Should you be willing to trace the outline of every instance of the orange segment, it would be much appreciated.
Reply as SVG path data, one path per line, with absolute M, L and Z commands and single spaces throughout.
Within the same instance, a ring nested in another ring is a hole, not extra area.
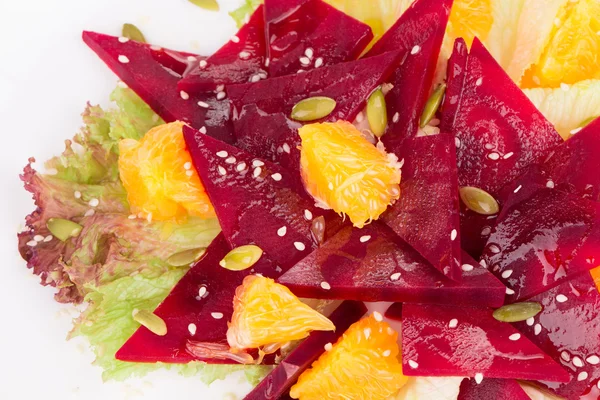
M 455 0 L 453 4 L 446 33 L 452 38 L 464 38 L 468 46 L 470 46 L 475 36 L 484 41 L 490 31 L 493 21 L 491 0 Z
M 591 270 L 590 272 L 593 279 L 599 292 L 600 292 L 600 266 Z
M 119 144 L 119 169 L 121 179 L 126 190 L 132 213 L 159 220 L 179 219 L 189 215 L 207 218 L 215 216 L 214 211 L 202 184 L 196 172 L 193 168 L 190 155 L 187 150 L 182 132 L 183 122 L 174 122 L 153 128 L 139 141 L 128 139 L 121 140 Z
M 319 123 L 302 126 L 299 131 L 302 140 L 301 157 L 301 172 L 307 190 L 317 201 L 341 214 L 346 214 L 356 227 L 360 228 L 371 221 L 376 219 L 385 211 L 387 207 L 399 198 L 400 192 L 399 184 L 401 179 L 400 166 L 396 157 L 392 154 L 387 154 L 380 143 L 375 147 L 350 123 L 343 121 L 332 123 Z
M 336 329 L 333 323 L 327 318 L 307 305 L 303 303 L 284 286 L 276 283 L 274 280 L 257 275 L 251 275 L 246 277 L 241 285 L 237 288 L 233 302 L 234 310 L 227 334 L 227 339 L 232 351 L 264 347 L 264 352 L 269 353 L 277 350 L 278 346 L 288 342 L 305 338 L 312 330 L 320 330 L 327 331 Z
M 396 393 L 409 379 L 402 374 L 402 366 L 400 360 L 400 351 L 397 343 L 398 335 L 387 323 L 381 320 L 381 315 L 375 314 L 354 323 L 331 348 L 321 355 L 319 359 L 313 363 L 312 367 L 301 374 L 297 382 L 290 390 L 291 398 L 305 400 L 321 399 L 336 400 L 374 400 L 384 399 Z

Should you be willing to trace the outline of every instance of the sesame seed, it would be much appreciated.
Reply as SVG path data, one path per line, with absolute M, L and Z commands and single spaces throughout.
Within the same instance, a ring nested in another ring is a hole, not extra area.
M 224 167 L 220 166 L 218 166 L 218 171 L 220 175 L 224 176 L 226 175 L 226 171 Z
M 192 63 L 196 61 L 198 59 L 194 56 L 188 56 L 187 59 L 188 62 Z
M 461 267 L 461 268 L 464 272 L 468 272 L 473 270 L 474 269 L 473 265 L 467 264 L 463 264 Z
M 516 193 L 518 192 L 522 189 L 522 185 L 520 185 L 512 192 Z
M 311 59 L 313 58 L 314 52 L 312 48 L 307 48 L 304 53 L 306 56 L 307 57 Z
M 579 381 L 583 381 L 587 379 L 588 377 L 588 373 L 585 371 L 583 371 L 578 374 L 577 379 Z
M 330 290 L 331 288 L 330 284 L 328 282 L 322 281 L 320 285 L 322 289 L 326 290 Z
M 389 357 L 391 354 L 391 350 L 387 349 L 389 350 L 386 350 L 382 353 L 383 357 Z
M 235 43 L 239 43 L 240 42 L 240 38 L 238 36 L 234 35 L 231 39 L 231 41 Z
M 395 124 L 396 123 L 399 121 L 399 114 L 397 111 L 393 116 L 392 120 Z
M 118 61 L 121 63 L 125 63 L 123 64 L 129 63 L 129 58 L 127 56 L 123 55 L 119 55 L 118 57 Z
M 477 79 L 476 84 L 477 86 L 481 86 L 483 81 L 483 78 L 481 77 Z
M 541 325 L 538 323 L 539 324 L 535 324 L 534 329 L 534 333 L 536 336 L 540 334 L 542 329 Z
M 376 311 L 374 313 L 373 311 L 373 316 L 376 321 L 379 322 L 383 321 L 383 317 L 382 317 L 381 313 L 380 313 Z
M 45 242 L 49 242 L 54 238 L 53 235 L 49 235 L 45 237 L 43 241 Z
M 224 92 L 218 92 L 216 98 L 218 99 L 216 100 L 221 100 L 225 98 L 226 97 L 226 93 Z
M 193 171 L 191 170 L 187 170 L 186 172 L 186 176 L 190 177 L 193 176 Z
M 502 277 L 502 278 L 506 279 L 510 277 L 512 274 L 513 272 L 514 271 L 510 269 L 508 270 L 503 271 L 501 275 Z
M 556 301 L 560 303 L 564 303 L 565 302 L 568 300 L 567 296 L 563 295 L 564 294 L 560 294 L 556 296 Z
M 571 133 L 569 134 L 574 135 L 580 132 L 583 128 L 581 127 L 574 129 L 569 132 Z
M 37 242 L 40 242 L 44 240 L 44 236 L 40 235 L 35 235 L 33 239 L 34 240 Z
M 507 287 L 505 290 L 506 295 L 514 295 L 515 293 L 516 292 L 512 289 Z
M 209 104 L 203 101 L 198 101 L 197 105 L 203 108 L 208 108 L 209 106 Z
M 119 37 L 118 40 L 121 43 L 127 43 L 130 39 L 126 37 Z
M 531 317 L 526 320 L 526 324 L 529 326 L 533 326 L 535 319 L 534 321 L 534 317 Z
M 452 329 L 456 328 L 458 324 L 458 320 L 457 319 L 453 319 L 449 321 L 448 327 Z
M 482 260 L 481 259 L 479 263 L 483 268 L 487 268 L 487 262 L 483 259 Z
M 290 146 L 286 143 L 285 142 L 282 146 L 283 151 L 289 154 L 291 150 Z
M 370 240 L 371 238 L 371 236 L 369 235 L 365 235 L 361 236 L 359 240 L 360 240 L 361 243 L 364 243 Z
M 328 343 L 324 345 L 324 350 L 327 351 L 331 351 L 333 346 L 331 342 Z
M 476 383 L 479 384 L 482 382 L 483 378 L 483 374 L 481 373 L 476 373 L 474 378 Z
M 180 90 L 180 97 L 185 100 L 188 100 L 189 98 L 190 97 L 188 93 L 182 90 L 181 92 Z
M 192 165 L 191 162 L 186 162 L 184 165 L 184 169 L 188 170 L 191 169 Z
M 287 231 L 287 227 L 285 226 L 282 227 L 277 230 L 277 232 L 278 236 L 283 237 L 286 235 Z
M 455 146 L 458 148 L 462 147 L 461 146 L 461 142 L 459 138 L 457 137 L 455 137 Z
M 250 79 L 250 80 L 252 83 L 256 83 L 256 82 L 260 81 L 261 78 L 260 77 L 258 74 L 253 75 Z
M 216 153 L 217 156 L 221 158 L 226 158 L 228 155 L 229 154 L 225 151 L 220 151 Z
M 276 181 L 281 181 L 282 179 L 282 175 L 279 173 L 275 173 L 271 175 L 272 179 Z
M 556 186 L 555 185 L 553 181 L 551 180 L 550 180 L 546 183 L 546 187 L 552 189 Z
M 254 168 L 255 167 L 259 167 L 264 166 L 264 162 L 263 162 L 259 160 L 254 160 L 252 164 Z
M 494 148 L 494 145 L 490 143 L 488 143 L 484 145 L 485 149 L 490 150 Z
M 93 198 L 88 202 L 89 206 L 93 207 L 97 207 L 99 204 L 99 200 L 97 198 Z
M 583 362 L 580 357 L 575 356 L 572 361 L 574 366 L 579 367 L 581 367 L 580 368 L 584 366 Z
M 569 89 L 569 85 L 565 83 L 561 83 L 560 86 L 560 87 L 563 91 L 568 92 L 570 88 Z
M 396 281 L 400 279 L 401 274 L 402 273 L 398 272 L 396 273 L 395 273 L 390 276 L 390 280 L 392 281 Z
M 30 240 L 32 241 L 28 241 L 26 244 L 31 247 L 33 247 L 37 246 L 38 242 L 34 240 Z
M 453 241 L 457 238 L 457 235 L 458 233 L 456 229 L 453 229 L 451 232 L 450 237 L 452 242 Z
M 206 60 L 202 60 L 199 62 L 199 66 L 202 68 L 205 68 L 207 66 L 207 62 Z
M 310 220 L 312 220 L 313 216 L 312 212 L 310 210 L 306 209 L 304 211 L 304 215 L 305 219 Z
M 489 250 L 493 253 L 496 254 L 500 252 L 500 248 L 496 245 L 493 245 L 493 244 L 489 246 Z
M 586 362 L 587 362 L 592 365 L 596 365 L 600 363 L 600 358 L 596 355 L 592 355 L 586 358 Z
M 95 214 L 95 210 L 91 209 L 90 209 L 88 210 L 84 213 L 85 218 L 86 217 L 90 217 L 94 215 Z
M 409 360 L 408 363 L 410 367 L 414 369 L 418 368 L 418 366 L 419 364 L 413 360 Z
M 318 68 L 322 66 L 323 64 L 323 59 L 322 57 L 318 57 L 315 61 L 314 65 L 316 69 L 317 68 Z
M 235 157 L 232 156 L 228 158 L 224 161 L 229 164 L 233 164 L 237 161 Z
M 515 333 L 509 336 L 509 340 L 514 341 L 520 340 L 521 336 L 519 333 Z
M 82 195 L 80 191 L 76 191 L 74 192 L 74 196 L 76 199 L 80 199 Z
M 569 362 L 571 358 L 569 353 L 566 351 L 562 351 L 560 355 L 560 356 L 564 361 Z
M 307 57 L 300 57 L 300 63 L 304 66 L 308 66 L 311 62 L 309 58 Z
M 239 163 L 236 167 L 236 170 L 239 172 L 241 172 L 245 170 L 247 166 L 245 162 L 243 162 Z
M 223 317 L 223 313 L 217 312 L 212 312 L 211 315 L 214 319 L 222 319 Z
M 265 67 L 268 67 L 270 63 L 270 59 L 268 58 L 266 58 L 264 63 Z
M 305 250 L 305 244 L 301 242 L 294 242 L 294 245 L 297 250 L 301 251 Z
M 491 227 L 487 226 L 482 229 L 481 234 L 483 236 L 489 236 L 491 233 Z
M 207 128 L 204 126 L 202 126 L 199 130 L 200 133 L 205 134 L 207 133 Z
M 198 293 L 198 297 L 200 298 L 204 297 L 207 293 L 207 290 L 205 286 L 201 286 L 203 287 L 200 287 Z
M 420 50 L 421 49 L 420 46 L 416 45 L 411 49 L 411 55 L 413 55 L 417 54 Z
M 501 157 L 500 156 L 498 153 L 494 152 L 491 152 L 493 153 L 488 154 L 488 158 L 492 160 L 497 160 Z
M 194 336 L 196 334 L 197 328 L 195 324 L 191 323 L 188 326 L 188 330 L 191 335 Z
M 253 176 L 254 178 L 258 178 L 261 174 L 262 173 L 262 169 L 260 167 L 256 167 L 253 172 Z
M 503 157 L 504 159 L 508 159 L 512 157 L 514 154 L 514 152 L 508 152 L 510 153 L 506 153 Z
M 251 54 L 250 53 L 246 51 L 243 51 L 239 53 L 239 58 L 243 59 L 247 59 L 249 58 Z

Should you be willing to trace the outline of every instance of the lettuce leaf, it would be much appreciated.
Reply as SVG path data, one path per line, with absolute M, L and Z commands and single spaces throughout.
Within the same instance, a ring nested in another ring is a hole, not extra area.
M 244 25 L 249 17 L 263 2 L 262 0 L 244 0 L 242 5 L 238 8 L 228 14 L 233 18 L 236 23 L 237 27 L 239 28 Z

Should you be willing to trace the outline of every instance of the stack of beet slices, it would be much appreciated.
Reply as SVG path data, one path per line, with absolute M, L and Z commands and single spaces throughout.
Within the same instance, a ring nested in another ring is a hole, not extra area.
M 221 233 L 155 312 L 168 324 L 168 334 L 160 338 L 142 326 L 116 354 L 120 361 L 182 363 L 198 360 L 211 363 L 235 363 L 220 355 L 202 359 L 188 349 L 193 341 L 224 345 L 235 290 L 247 274 L 259 273 L 277 280 L 301 297 L 344 300 L 330 317 L 338 328 L 336 332 L 314 332 L 285 358 L 247 398 L 252 399 L 283 399 L 299 375 L 323 352 L 323 344 L 333 342 L 367 311 L 362 302 L 394 301 L 385 317 L 402 321 L 403 374 L 411 376 L 464 376 L 459 399 L 528 399 L 517 379 L 572 400 L 600 394 L 600 294 L 589 271 L 600 265 L 600 120 L 591 124 L 565 143 L 476 38 L 470 49 L 459 38 L 449 61 L 445 100 L 437 116 L 441 123 L 438 134 L 425 136 L 418 123 L 429 95 L 452 0 L 417 0 L 365 55 L 365 50 L 373 37 L 369 27 L 319 0 L 266 0 L 232 39 L 209 58 L 86 31 L 82 37 L 107 65 L 166 121 L 185 121 L 184 138 L 222 226 Z M 327 96 L 337 101 L 333 113 L 317 122 L 354 121 L 373 91 L 385 83 L 391 88 L 386 96 L 389 123 L 382 142 L 403 162 L 401 197 L 379 220 L 357 230 L 335 214 L 317 207 L 300 180 L 298 122 L 289 118 L 293 106 L 306 97 Z M 232 272 L 217 264 L 233 247 L 256 243 L 265 253 L 251 270 Z M 491 315 L 496 307 L 528 300 L 542 305 L 542 312 L 521 323 L 500 322 Z M 459 199 L 459 187 L 481 188 L 500 205 L 498 214 L 479 215 Z M 326 222 L 323 240 L 316 241 L 311 231 L 316 218 Z M 190 323 L 203 328 L 191 331 Z

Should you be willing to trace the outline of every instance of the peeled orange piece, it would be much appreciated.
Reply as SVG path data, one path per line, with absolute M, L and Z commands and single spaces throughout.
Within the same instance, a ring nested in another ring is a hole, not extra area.
M 305 125 L 298 131 L 302 140 L 301 155 L 301 172 L 307 190 L 321 205 L 332 209 L 338 213 L 347 215 L 356 227 L 360 228 L 371 221 L 376 219 L 385 211 L 387 207 L 399 198 L 400 192 L 399 184 L 401 179 L 400 165 L 395 155 L 386 153 L 381 143 L 374 147 L 352 124 L 342 121 L 334 123 L 321 123 Z
M 139 141 L 132 139 L 124 139 L 119 142 L 119 158 L 118 162 L 120 177 L 127 192 L 127 197 L 130 204 L 131 211 L 149 219 L 163 220 L 184 218 L 188 215 L 202 217 L 214 217 L 214 211 L 202 184 L 196 172 L 193 168 L 190 155 L 187 150 L 182 131 L 183 123 L 179 122 L 175 122 L 158 126 L 152 129 Z
M 447 34 L 453 39 L 460 38 L 464 38 L 469 47 L 476 36 L 484 42 L 492 26 L 493 21 L 492 10 L 492 0 L 455 0 L 452 7 L 447 29 Z
M 295 399 L 306 400 L 320 399 L 337 400 L 376 400 L 385 399 L 397 392 L 409 379 L 402 374 L 402 366 L 399 360 L 400 352 L 397 342 L 398 334 L 387 323 L 383 321 L 380 314 L 376 313 L 353 324 L 333 346 L 327 350 L 312 364 L 311 368 L 301 374 L 297 382 L 290 390 L 290 396 Z
M 277 350 L 278 346 L 288 342 L 305 338 L 314 330 L 328 331 L 335 330 L 335 326 L 329 319 L 302 302 L 283 285 L 277 284 L 274 280 L 257 275 L 248 275 L 237 289 L 233 302 L 234 311 L 227 333 L 227 339 L 232 351 L 255 348 L 262 348 L 266 354 Z
M 599 292 L 600 292 L 600 266 L 591 270 L 590 272 L 593 279 Z

